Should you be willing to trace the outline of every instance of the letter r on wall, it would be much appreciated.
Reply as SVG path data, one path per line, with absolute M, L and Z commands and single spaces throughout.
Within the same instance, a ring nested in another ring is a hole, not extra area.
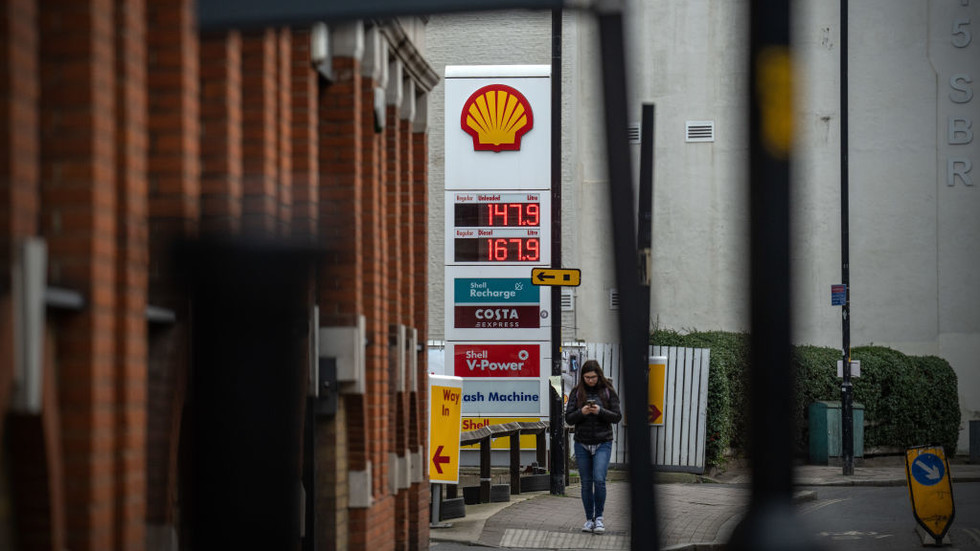
M 947 186 L 951 187 L 955 185 L 957 176 L 963 184 L 972 188 L 973 182 L 969 175 L 972 168 L 972 160 L 961 158 L 947 158 Z

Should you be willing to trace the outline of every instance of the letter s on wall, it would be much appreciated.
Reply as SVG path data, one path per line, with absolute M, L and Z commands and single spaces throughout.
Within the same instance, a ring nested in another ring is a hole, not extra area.
M 949 93 L 950 100 L 956 103 L 967 103 L 973 98 L 973 90 L 968 84 L 973 82 L 971 77 L 967 74 L 959 73 L 951 76 L 949 80 L 950 87 L 957 91 L 962 93 L 957 95 L 954 91 Z

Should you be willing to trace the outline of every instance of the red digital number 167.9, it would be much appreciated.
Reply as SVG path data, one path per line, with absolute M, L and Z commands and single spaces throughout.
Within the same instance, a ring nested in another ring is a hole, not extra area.
M 522 238 L 499 238 L 497 239 L 488 239 L 488 261 L 498 261 L 502 262 L 511 261 L 538 261 L 540 257 L 539 244 L 539 240 L 535 238 L 526 239 Z M 511 259 L 511 252 L 515 254 Z

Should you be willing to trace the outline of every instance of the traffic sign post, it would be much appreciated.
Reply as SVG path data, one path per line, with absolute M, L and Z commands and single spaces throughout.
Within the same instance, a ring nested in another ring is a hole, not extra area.
M 937 545 L 941 544 L 953 521 L 955 512 L 948 464 L 941 446 L 926 446 L 906 449 L 906 474 L 914 516 L 919 526 L 931 536 Z
M 649 358 L 648 367 L 648 424 L 655 426 L 663 426 L 665 419 L 665 396 L 666 366 L 667 358 L 664 356 L 653 356 Z

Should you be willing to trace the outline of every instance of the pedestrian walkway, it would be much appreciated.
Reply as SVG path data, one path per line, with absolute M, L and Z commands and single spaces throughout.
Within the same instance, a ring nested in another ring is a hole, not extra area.
M 466 518 L 452 519 L 452 528 L 431 529 L 430 538 L 434 541 L 450 541 L 494 547 L 529 549 L 593 549 L 612 550 L 629 549 L 629 484 L 624 481 L 609 481 L 607 485 L 607 498 L 605 516 L 606 534 L 598 535 L 580 532 L 584 519 L 578 484 L 567 486 L 565 496 L 554 496 L 545 491 L 512 496 L 510 502 L 466 505 Z M 664 550 L 704 550 L 720 548 L 745 513 L 750 495 L 748 469 L 737 465 L 714 478 L 687 476 L 663 477 L 658 480 L 683 480 L 687 483 L 658 483 L 656 489 L 658 526 Z M 898 486 L 906 484 L 904 465 L 898 463 L 856 468 L 853 476 L 843 476 L 841 466 L 799 466 L 793 472 L 797 486 Z M 952 482 L 980 482 L 980 465 L 951 464 Z M 794 495 L 796 502 L 815 499 L 815 492 L 800 489 Z

